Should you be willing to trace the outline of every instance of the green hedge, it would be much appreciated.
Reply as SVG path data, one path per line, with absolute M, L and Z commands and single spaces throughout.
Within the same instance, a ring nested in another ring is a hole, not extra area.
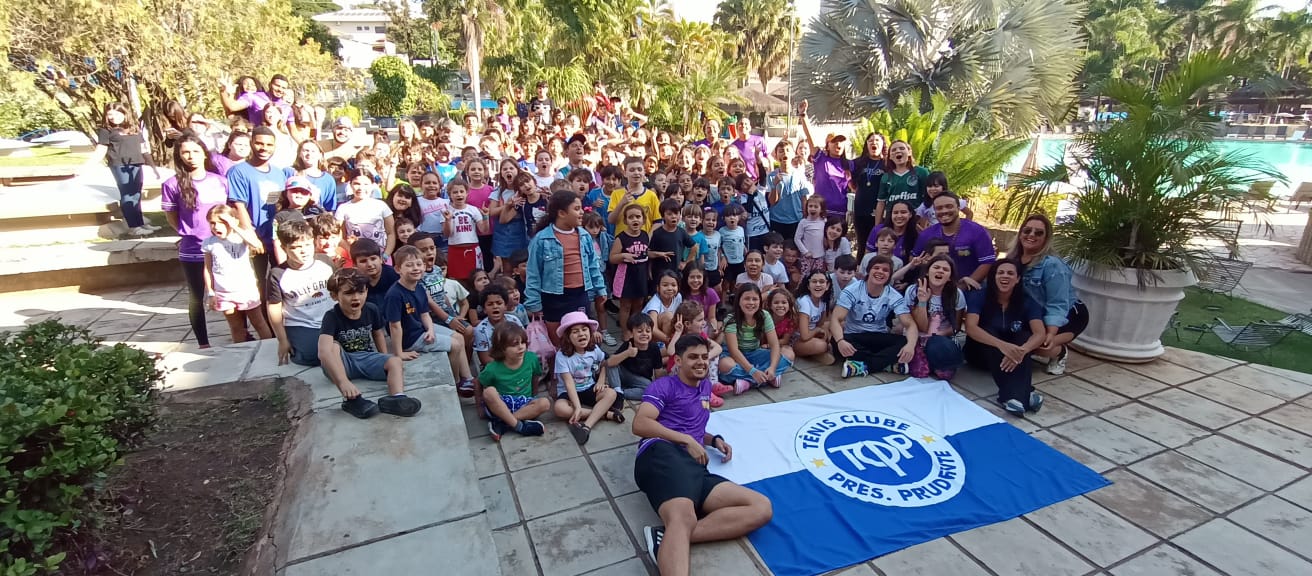
M 124 450 L 139 442 L 156 417 L 154 386 L 162 376 L 152 355 L 125 345 L 105 346 L 87 330 L 51 320 L 30 326 L 18 333 L 0 332 L 0 576 L 24 576 L 53 572 L 64 558 L 64 553 L 53 553 L 53 544 L 61 533 L 81 526 L 94 507 L 94 499 L 109 470 L 119 463 Z

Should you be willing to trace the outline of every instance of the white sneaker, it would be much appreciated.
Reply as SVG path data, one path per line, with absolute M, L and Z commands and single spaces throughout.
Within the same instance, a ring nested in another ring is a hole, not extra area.
M 1066 363 L 1068 355 L 1068 348 L 1063 346 L 1058 356 L 1054 358 L 1048 363 L 1046 371 L 1051 375 L 1063 375 L 1066 368 Z
M 163 229 L 162 227 L 151 224 L 153 223 L 146 222 L 141 226 L 148 229 L 152 232 L 156 232 Z
M 155 232 L 144 226 L 133 228 L 126 233 L 130 236 L 138 237 L 147 236 Z
M 602 340 L 605 345 L 612 347 L 617 346 L 618 342 L 614 336 L 608 332 L 602 332 Z

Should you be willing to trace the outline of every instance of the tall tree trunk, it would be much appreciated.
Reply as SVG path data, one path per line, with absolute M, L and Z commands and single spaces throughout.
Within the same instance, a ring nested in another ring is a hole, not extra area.
M 464 24 L 466 39 L 466 66 L 470 75 L 472 96 L 474 101 L 474 109 L 481 122 L 481 55 L 482 33 L 474 15 L 466 15 Z

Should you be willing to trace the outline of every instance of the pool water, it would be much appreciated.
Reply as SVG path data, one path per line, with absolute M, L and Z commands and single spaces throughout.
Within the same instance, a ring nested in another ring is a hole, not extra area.
M 1288 184 L 1277 183 L 1273 188 L 1273 193 L 1278 196 L 1288 196 L 1303 182 L 1312 182 L 1312 143 L 1281 141 L 1248 141 L 1219 139 L 1214 142 L 1222 153 L 1237 152 L 1246 153 L 1266 162 L 1287 178 Z M 1042 136 L 1039 143 L 1038 166 L 1045 166 L 1060 161 L 1066 145 L 1072 140 L 1066 137 Z M 1023 165 L 1030 148 L 1026 147 L 1006 164 L 1004 171 L 1008 173 L 1018 172 Z

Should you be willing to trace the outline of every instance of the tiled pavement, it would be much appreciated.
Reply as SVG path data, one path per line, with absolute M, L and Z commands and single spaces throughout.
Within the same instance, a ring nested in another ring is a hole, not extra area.
M 1107 476 L 1113 485 L 1018 518 L 925 543 L 839 572 L 845 575 L 1109 575 L 1277 576 L 1312 573 L 1312 376 L 1173 349 L 1160 361 L 1143 365 L 1112 364 L 1073 354 L 1065 377 L 1039 376 L 1038 389 L 1048 397 L 1042 413 L 1008 421 Z M 549 424 L 544 438 L 527 439 L 511 435 L 494 444 L 469 404 L 463 410 L 471 455 L 504 575 L 654 574 L 642 551 L 641 528 L 657 519 L 631 478 L 634 442 L 626 427 L 603 423 L 581 449 L 558 422 Z M 177 287 L 154 287 L 95 296 L 70 292 L 0 295 L 0 326 L 16 326 L 58 311 L 64 319 L 86 324 L 109 339 L 136 342 L 160 353 L 177 348 L 187 335 L 184 292 Z M 835 369 L 802 361 L 779 390 L 756 391 L 727 400 L 727 408 L 813 396 L 902 377 L 886 374 L 854 380 L 839 380 Z M 766 574 L 747 540 L 694 547 L 694 568 L 699 574 Z M 985 374 L 965 370 L 952 380 L 958 392 L 999 414 L 989 397 L 997 392 Z M 226 342 L 226 326 L 218 317 L 210 329 L 215 345 Z

